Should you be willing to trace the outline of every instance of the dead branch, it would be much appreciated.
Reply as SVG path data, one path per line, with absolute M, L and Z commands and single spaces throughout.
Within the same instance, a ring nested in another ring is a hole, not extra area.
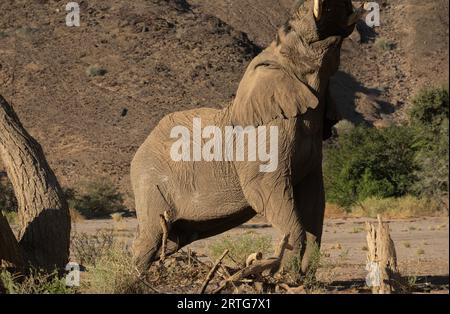
M 268 259 L 255 260 L 248 266 L 244 268 L 237 272 L 222 283 L 213 293 L 218 293 L 224 289 L 230 282 L 233 283 L 240 282 L 244 279 L 249 277 L 253 275 L 260 275 L 267 271 L 269 271 L 271 275 L 275 273 L 279 270 L 284 253 L 285 250 L 289 247 L 288 243 L 289 235 L 285 235 L 281 241 L 276 251 L 276 256 Z
M 282 239 L 279 244 L 276 251 L 275 252 L 275 258 L 277 258 L 278 262 L 278 263 L 275 268 L 271 268 L 271 274 L 275 274 L 279 269 L 281 265 L 282 260 L 286 249 L 291 250 L 293 249 L 291 245 L 288 242 L 290 235 L 291 234 L 286 234 Z
M 160 260 L 163 261 L 165 260 L 166 256 L 166 251 L 168 235 L 169 231 L 168 230 L 168 218 L 167 220 L 168 215 L 166 211 L 163 216 L 161 213 L 160 218 L 160 224 L 162 228 L 163 232 L 162 244 L 161 249 Z
M 147 282 L 143 276 L 138 276 L 140 277 L 137 277 L 140 282 L 141 280 L 141 284 L 142 283 L 148 288 L 154 292 L 158 294 L 163 294 L 162 292 L 155 288 L 150 284 Z
M 305 294 L 306 292 L 305 288 L 303 286 L 295 287 L 290 287 L 289 285 L 282 283 L 277 285 L 278 287 L 284 289 L 287 293 L 288 294 Z
M 250 255 L 249 255 L 246 261 L 246 267 L 250 266 L 254 261 L 261 260 L 263 256 L 264 255 L 260 252 L 256 252 L 258 253 L 254 253 Z
M 200 290 L 199 289 L 199 294 L 203 294 L 205 291 L 209 283 L 213 277 L 219 266 L 222 261 L 229 252 L 229 251 L 227 248 L 213 266 L 204 281 Z

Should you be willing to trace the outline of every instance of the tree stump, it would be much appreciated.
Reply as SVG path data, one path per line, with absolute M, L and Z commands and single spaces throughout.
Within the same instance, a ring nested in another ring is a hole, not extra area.
M 67 264 L 69 255 L 70 233 L 70 217 L 66 200 L 56 177 L 47 162 L 42 149 L 38 142 L 25 130 L 13 109 L 0 94 L 0 155 L 14 189 L 18 204 L 19 228 L 18 243 L 26 261 L 35 267 L 50 270 L 63 267 Z M 0 218 L 0 259 L 13 253 L 19 255 L 11 238 L 12 231 L 4 218 Z M 8 258 L 14 260 L 20 260 L 19 256 L 14 257 L 10 256 Z
M 378 225 L 370 223 L 366 223 L 368 251 L 367 258 L 367 269 L 369 272 L 367 279 L 367 284 L 371 287 L 374 294 L 388 294 L 401 292 L 401 277 L 398 270 L 396 252 L 394 243 L 390 236 L 389 226 L 387 223 L 383 222 L 380 216 L 378 216 Z

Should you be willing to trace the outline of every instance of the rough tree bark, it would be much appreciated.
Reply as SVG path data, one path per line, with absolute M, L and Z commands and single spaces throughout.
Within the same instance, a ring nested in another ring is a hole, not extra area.
M 47 162 L 42 149 L 35 139 L 31 137 L 23 127 L 19 119 L 12 108 L 0 94 L 0 154 L 9 177 L 13 186 L 18 203 L 19 221 L 20 230 L 18 237 L 19 246 L 24 256 L 25 261 L 36 267 L 50 270 L 54 268 L 64 267 L 68 263 L 70 238 L 70 217 L 66 200 L 56 177 Z M 0 240 L 4 238 L 11 243 L 9 225 L 3 220 L 3 224 L 0 220 Z M 2 251 L 6 249 L 6 244 L 0 242 L 0 257 L 2 256 Z
M 366 223 L 367 234 L 368 252 L 367 256 L 369 265 L 372 265 L 369 270 L 375 273 L 372 284 L 372 292 L 375 294 L 385 294 L 398 293 L 402 291 L 402 280 L 397 265 L 397 257 L 394 243 L 390 235 L 388 223 L 383 222 L 381 216 L 378 216 L 378 225 L 376 226 L 370 223 Z

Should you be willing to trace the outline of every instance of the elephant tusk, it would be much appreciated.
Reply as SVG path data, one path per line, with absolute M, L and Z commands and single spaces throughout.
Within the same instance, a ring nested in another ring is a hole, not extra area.
M 317 21 L 320 20 L 322 13 L 322 0 L 314 0 L 314 14 L 315 18 Z

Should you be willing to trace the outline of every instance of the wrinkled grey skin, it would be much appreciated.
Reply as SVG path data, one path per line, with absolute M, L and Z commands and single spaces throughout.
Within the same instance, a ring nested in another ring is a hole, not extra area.
M 353 9 L 349 0 L 325 0 L 320 21 L 316 20 L 313 13 L 313 0 L 307 0 L 295 9 L 292 18 L 280 29 L 274 42 L 250 63 L 241 82 L 234 102 L 224 110 L 200 109 L 170 114 L 161 121 L 138 151 L 131 164 L 131 176 L 139 225 L 137 237 L 133 245 L 134 260 L 140 270 L 144 270 L 160 256 L 163 232 L 160 223 L 160 215 L 166 215 L 170 229 L 166 251 L 167 256 L 196 240 L 222 233 L 249 220 L 257 214 L 261 214 L 284 234 L 290 234 L 289 241 L 293 249 L 288 256 L 297 258 L 302 273 L 307 271 L 312 250 L 321 240 L 325 205 L 322 172 L 322 142 L 330 133 L 330 128 L 339 118 L 329 94 L 329 79 L 338 70 L 342 40 L 353 31 L 354 25 L 348 26 L 346 22 Z M 196 117 L 202 118 L 202 125 L 231 126 L 279 126 L 279 165 L 277 171 L 270 173 L 260 173 L 258 162 L 175 162 L 170 159 L 170 149 L 175 140 L 170 138 L 171 128 L 181 125 L 192 130 L 192 120 Z

